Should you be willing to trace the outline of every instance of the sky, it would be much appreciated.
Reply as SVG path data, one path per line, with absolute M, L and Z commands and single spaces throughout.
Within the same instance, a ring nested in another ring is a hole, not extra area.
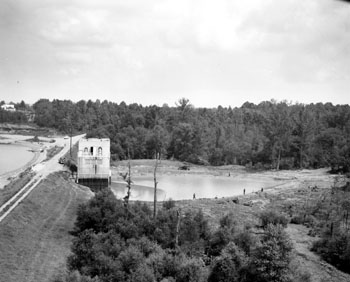
M 350 5 L 343 1 L 331 0 L 172 0 L 26 0 L 0 0 L 0 100 L 33 103 L 41 98 L 54 99 L 69 99 L 73 101 L 95 99 L 148 105 L 173 105 L 184 96 L 196 107 L 239 107 L 245 102 L 259 103 L 273 99 L 280 101 L 285 100 L 295 103 L 318 103 L 349 104 L 350 76 Z

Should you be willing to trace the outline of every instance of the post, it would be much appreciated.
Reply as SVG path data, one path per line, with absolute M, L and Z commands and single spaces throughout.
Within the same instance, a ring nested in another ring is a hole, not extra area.
M 72 159 L 72 125 L 71 123 L 70 134 L 70 156 Z

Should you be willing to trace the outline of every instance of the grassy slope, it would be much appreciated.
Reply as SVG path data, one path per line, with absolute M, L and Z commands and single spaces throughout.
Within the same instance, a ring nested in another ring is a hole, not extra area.
M 69 252 L 72 236 L 67 232 L 73 228 L 77 206 L 92 196 L 90 191 L 69 181 L 61 174 L 54 174 L 40 184 L 1 224 L 0 229 L 0 268 L 1 272 L 0 279 L 1 282 L 22 281 L 48 281 L 55 275 L 65 270 L 65 260 Z
M 5 185 L 3 189 L 0 189 L 0 205 L 2 205 L 6 202 L 13 196 L 31 180 L 32 174 L 27 171 L 22 173 L 21 173 L 17 178 L 9 183 L 10 184 Z

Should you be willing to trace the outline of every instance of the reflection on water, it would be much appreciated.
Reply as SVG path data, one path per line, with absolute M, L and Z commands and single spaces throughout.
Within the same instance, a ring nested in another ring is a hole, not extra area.
M 154 199 L 154 188 L 152 187 L 136 187 L 132 186 L 131 191 L 131 195 L 130 200 L 153 201 Z M 124 183 L 121 185 L 117 185 L 113 182 L 112 181 L 111 187 L 113 192 L 118 199 L 121 199 L 126 196 L 127 192 L 126 183 Z M 166 192 L 158 188 L 157 191 L 157 198 L 160 202 L 161 201 L 165 200 L 166 196 Z M 124 187 L 119 187 L 122 186 Z
M 243 189 L 248 193 L 254 192 L 264 188 L 274 186 L 281 183 L 279 181 L 271 179 L 265 180 L 244 178 L 240 177 L 219 177 L 213 176 L 193 175 L 187 174 L 189 175 L 162 175 L 157 178 L 158 182 L 158 200 L 161 201 L 171 198 L 175 200 L 192 199 L 195 193 L 196 199 L 201 198 L 228 197 L 243 194 Z M 131 192 L 131 199 L 134 200 L 153 201 L 154 185 L 152 176 L 139 176 L 133 178 L 134 183 L 145 187 L 132 187 Z M 112 183 L 113 190 L 118 198 L 123 198 L 126 194 L 126 188 L 115 188 Z

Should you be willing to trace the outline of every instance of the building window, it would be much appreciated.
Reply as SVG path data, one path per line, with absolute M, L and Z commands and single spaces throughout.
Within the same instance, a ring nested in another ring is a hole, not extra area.
M 88 154 L 88 148 L 86 146 L 84 149 L 84 154 Z
M 102 154 L 102 147 L 99 147 L 98 150 L 98 155 L 101 156 Z
M 90 154 L 93 155 L 93 147 L 90 147 Z

